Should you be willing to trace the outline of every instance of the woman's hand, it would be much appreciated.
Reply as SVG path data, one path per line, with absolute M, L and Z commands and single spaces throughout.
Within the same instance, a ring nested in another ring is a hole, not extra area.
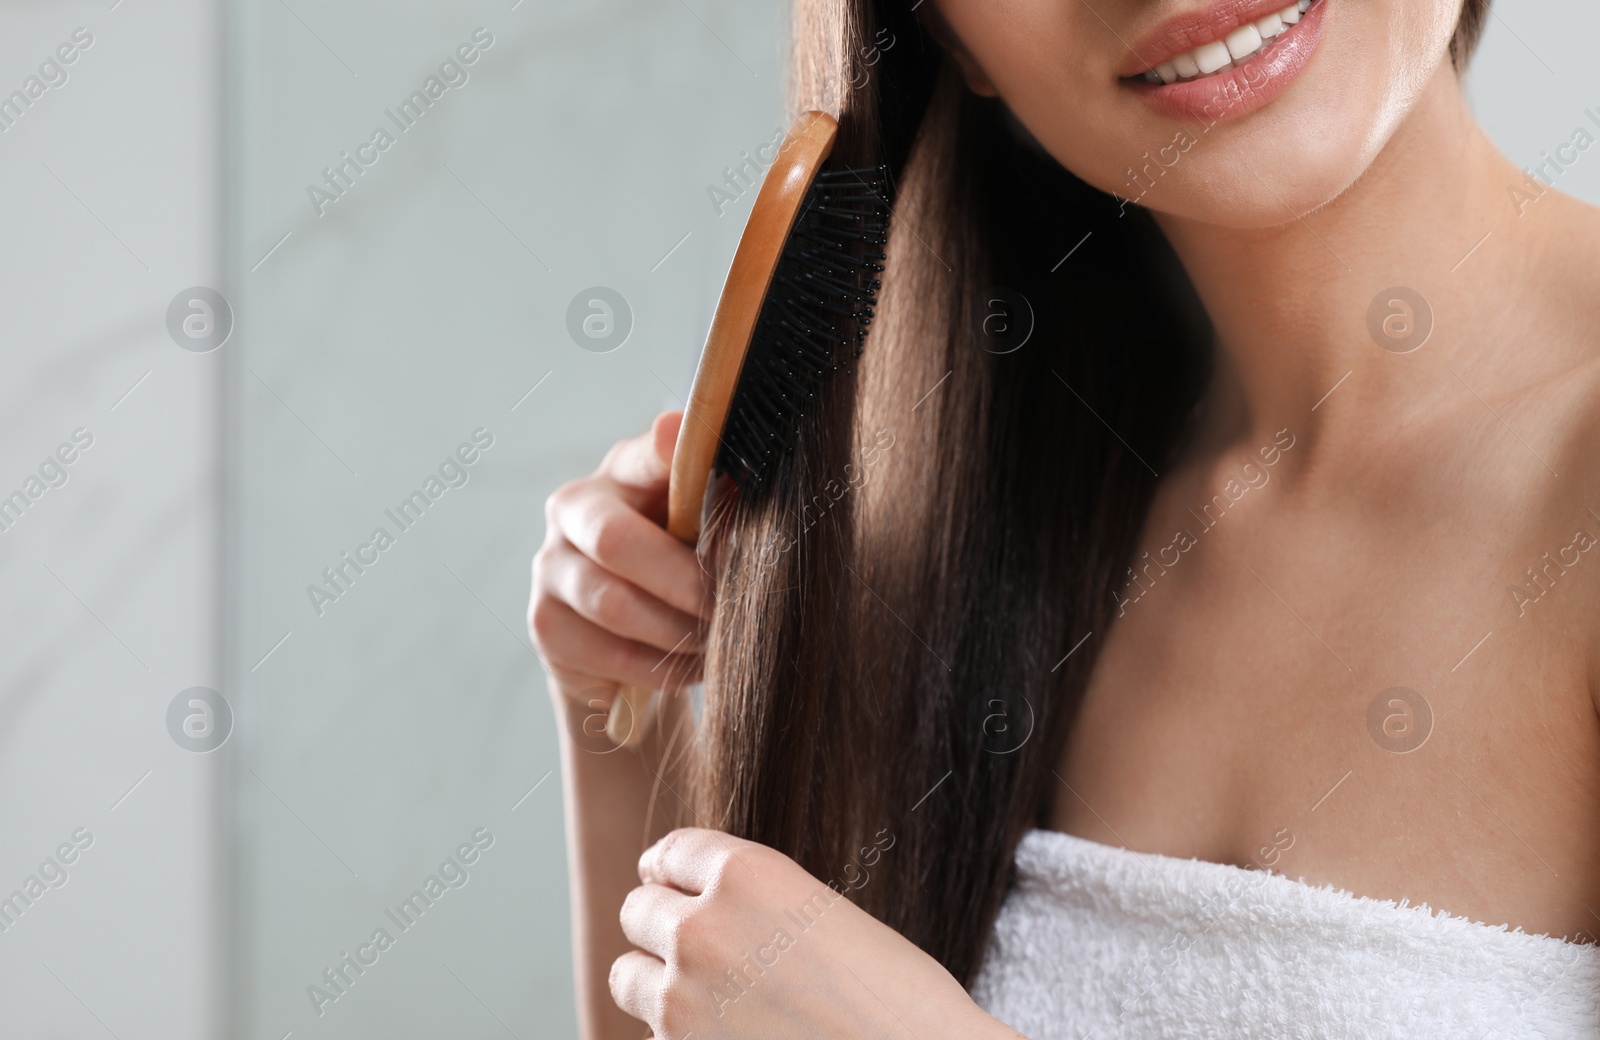
M 532 638 L 550 673 L 559 704 L 590 711 L 602 724 L 619 682 L 647 689 L 678 690 L 699 680 L 702 671 L 700 621 L 709 611 L 708 581 L 693 551 L 663 530 L 670 462 L 682 416 L 677 412 L 659 415 L 649 434 L 615 444 L 594 474 L 561 486 L 546 502 L 547 535 L 534 560 L 528 622 Z
M 977 1008 L 953 976 L 923 951 L 770 848 L 710 830 L 686 829 L 673 831 L 639 857 L 638 870 L 642 885 L 629 894 L 620 913 L 623 932 L 638 948 L 614 961 L 609 986 L 619 1008 L 650 1025 L 657 1040 L 706 1040 L 873 1037 L 938 1038 L 1020 1037 Z

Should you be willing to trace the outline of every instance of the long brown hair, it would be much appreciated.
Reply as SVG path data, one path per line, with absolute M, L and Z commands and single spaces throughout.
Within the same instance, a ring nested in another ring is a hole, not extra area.
M 718 600 L 710 635 L 697 802 L 699 822 L 778 848 L 905 935 L 970 985 L 1009 882 L 1014 848 L 1028 828 L 1046 823 L 1057 764 L 1161 469 L 1177 448 L 1209 371 L 1209 325 L 1175 256 L 1147 214 L 1085 184 L 1027 142 L 999 102 L 971 95 L 905 4 L 886 0 L 795 0 L 794 106 L 840 113 L 839 162 L 888 166 L 896 186 L 894 220 L 877 317 L 859 362 L 831 379 L 789 456 L 757 495 L 723 502 L 707 530 Z M 1470 52 L 1489 0 L 1467 0 L 1451 56 L 1461 65 Z

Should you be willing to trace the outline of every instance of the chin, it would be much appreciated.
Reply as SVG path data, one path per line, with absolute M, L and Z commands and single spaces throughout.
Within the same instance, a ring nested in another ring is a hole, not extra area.
M 1293 223 L 1336 200 L 1362 177 L 1394 130 L 1368 115 L 1372 108 L 1338 105 L 1338 99 L 1321 96 L 1303 112 L 1285 110 L 1279 118 L 1242 123 L 1198 137 L 1188 153 L 1167 174 L 1149 190 L 1139 204 L 1152 211 L 1187 220 L 1240 229 L 1263 229 Z
M 1404 33 L 1392 33 L 1386 6 L 1359 0 L 1316 0 L 1301 23 L 1248 58 L 1209 76 L 1150 84 L 1142 74 L 1124 75 L 1104 94 L 1105 118 L 1095 121 L 1106 133 L 1102 137 L 1046 117 L 1040 139 L 1058 160 L 1092 185 L 1148 209 L 1182 219 L 1235 228 L 1269 228 L 1294 222 L 1337 199 L 1369 168 L 1416 101 L 1417 95 L 1444 58 L 1451 24 L 1406 25 Z M 1164 75 L 1171 76 L 1171 62 L 1162 62 Z

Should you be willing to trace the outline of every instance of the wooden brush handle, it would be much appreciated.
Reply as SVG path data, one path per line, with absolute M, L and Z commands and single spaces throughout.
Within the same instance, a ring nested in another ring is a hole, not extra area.
M 609 711 L 605 730 L 607 737 L 619 748 L 636 748 L 642 741 L 644 732 L 654 713 L 655 707 L 655 691 L 629 685 L 621 685 Z
M 828 113 L 804 112 L 790 128 L 776 158 L 766 174 L 733 259 L 695 375 L 673 456 L 668 491 L 668 533 L 692 546 L 698 541 L 705 497 L 724 426 L 759 314 L 776 268 L 806 194 L 832 149 L 838 127 Z M 623 684 L 610 708 L 606 735 L 621 747 L 637 747 L 654 713 L 654 693 Z

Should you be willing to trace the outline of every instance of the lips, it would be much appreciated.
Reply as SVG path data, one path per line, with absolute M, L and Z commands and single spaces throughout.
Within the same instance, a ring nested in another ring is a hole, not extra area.
M 1339 0 L 1299 0 L 1286 5 L 1284 0 L 1225 0 L 1207 9 L 1172 18 L 1141 38 L 1121 70 L 1122 82 L 1156 110 L 1175 118 L 1199 119 L 1212 123 L 1253 112 L 1281 95 L 1308 62 L 1320 42 L 1327 4 Z
M 1120 76 L 1137 76 L 1182 53 L 1222 39 L 1230 32 L 1246 24 L 1253 23 L 1283 9 L 1292 0 L 1217 0 L 1203 8 L 1173 16 L 1139 37 L 1130 47 L 1130 53 L 1118 72 Z
M 1143 73 L 1146 81 L 1154 83 L 1172 83 L 1181 78 L 1188 79 L 1217 74 L 1237 62 L 1242 62 L 1274 40 L 1290 31 L 1299 21 L 1310 5 L 1310 0 L 1296 0 L 1283 8 L 1253 22 L 1247 22 L 1230 31 L 1223 38 L 1180 53 Z

